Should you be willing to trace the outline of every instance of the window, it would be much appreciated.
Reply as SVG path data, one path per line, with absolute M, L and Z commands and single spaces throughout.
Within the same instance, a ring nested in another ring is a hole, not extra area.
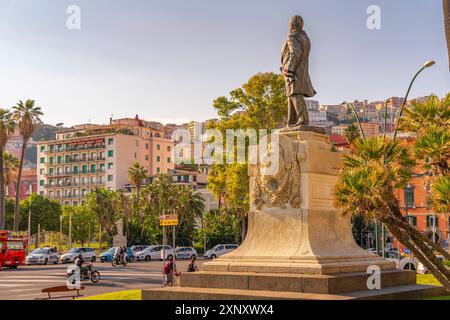
M 134 156 L 135 160 L 137 157 L 137 153 L 135 151 Z
M 157 162 L 160 162 L 160 156 L 157 156 L 157 160 L 156 158 Z
M 113 181 L 113 175 L 108 175 L 108 181 Z
M 149 144 L 147 142 L 145 145 L 145 149 L 148 149 L 149 148 Z
M 140 146 L 139 145 L 139 141 L 137 139 L 136 141 L 136 147 Z
M 160 144 L 157 144 L 157 150 L 159 151 L 161 148 Z
M 44 175 L 44 169 L 40 169 L 40 175 Z
M 113 150 L 108 150 L 108 157 L 113 157 Z
M 40 180 L 40 182 L 39 183 L 41 187 L 43 187 L 45 183 L 45 180 Z
M 87 165 L 82 165 L 82 173 L 87 173 Z
M 108 163 L 108 169 L 112 169 L 113 165 L 113 163 Z
M 167 157 L 167 162 L 170 163 L 171 163 L 171 158 L 169 157 Z
M 171 151 L 171 147 L 169 146 L 167 146 L 167 151 L 170 152 Z
M 437 229 L 438 225 L 439 220 L 437 216 L 433 215 L 428 215 L 427 218 L 427 227 L 431 227 L 431 229 L 434 225 Z M 435 222 L 433 221 L 434 219 L 435 221 Z
M 49 162 L 51 164 L 53 164 L 54 160 L 54 157 L 50 157 Z
M 74 166 L 73 168 L 73 172 L 74 174 L 78 174 L 78 171 L 79 167 L 78 166 Z
M 60 164 L 62 163 L 62 156 L 58 156 L 57 159 L 57 163 Z
M 41 157 L 40 159 L 40 163 L 43 164 L 45 163 L 45 157 Z
M 407 223 L 414 227 L 418 226 L 417 225 L 417 218 L 416 216 L 408 215 L 409 216 L 405 216 L 405 219 Z
M 404 198 L 405 208 L 414 208 L 414 188 L 412 185 L 408 184 L 404 189 Z
M 160 171 L 160 168 L 158 166 L 157 168 L 157 172 L 159 175 Z
M 108 145 L 112 145 L 114 141 L 113 138 L 109 138 L 108 141 Z
M 145 159 L 147 162 L 149 158 L 148 155 L 145 155 Z
M 105 165 L 103 162 L 101 165 L 100 163 L 99 170 L 100 172 L 104 172 L 105 170 Z
M 90 172 L 93 173 L 97 172 L 96 171 L 96 165 L 94 164 L 92 164 L 90 168 Z
M 45 150 L 45 146 L 41 146 L 40 149 L 41 152 L 44 152 Z

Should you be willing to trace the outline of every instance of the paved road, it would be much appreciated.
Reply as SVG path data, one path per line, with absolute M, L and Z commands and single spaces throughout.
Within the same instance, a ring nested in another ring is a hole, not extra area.
M 67 265 L 57 264 L 59 265 L 35 266 L 22 266 L 15 270 L 11 270 L 3 269 L 0 273 L 0 300 L 25 300 L 45 297 L 47 295 L 40 292 L 44 288 L 65 285 L 65 277 Z M 161 275 L 162 262 L 158 261 L 152 261 L 150 262 L 141 262 L 131 263 L 125 268 L 120 266 L 113 268 L 110 263 L 95 263 L 94 266 L 101 274 L 101 279 L 97 284 L 93 284 L 84 280 L 82 284 L 87 288 L 82 292 L 86 296 L 131 289 L 140 289 L 161 287 L 162 281 L 162 273 Z M 178 271 L 185 271 L 189 261 L 177 261 Z M 200 259 L 197 265 L 201 265 L 202 261 Z

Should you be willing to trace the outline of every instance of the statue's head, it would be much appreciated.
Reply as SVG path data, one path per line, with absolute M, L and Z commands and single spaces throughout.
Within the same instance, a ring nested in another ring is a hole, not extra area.
M 302 17 L 297 15 L 293 16 L 292 16 L 290 20 L 290 32 L 298 31 L 303 29 L 304 22 Z

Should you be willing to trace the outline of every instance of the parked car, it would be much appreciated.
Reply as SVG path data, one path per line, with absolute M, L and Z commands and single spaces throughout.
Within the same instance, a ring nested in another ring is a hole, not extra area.
M 429 272 L 428 268 L 424 266 L 421 262 L 419 262 L 417 268 L 417 273 L 424 274 L 428 273 Z M 436 259 L 440 260 L 443 264 L 445 261 L 445 260 L 444 256 L 440 255 L 436 257 L 438 258 Z
M 81 248 L 74 248 L 70 249 L 67 253 L 61 255 L 60 259 L 61 263 L 69 263 L 74 262 L 75 259 L 81 254 L 84 261 L 88 261 L 95 262 L 97 258 L 95 250 L 92 248 L 83 247 Z
M 57 250 L 54 248 L 45 247 L 43 248 L 39 248 L 34 250 L 28 255 L 27 255 L 25 263 L 29 265 L 33 264 L 37 264 L 46 265 L 49 263 L 52 263 L 57 264 L 59 259 L 58 258 Z
M 204 259 L 214 259 L 222 255 L 230 252 L 238 248 L 238 244 L 218 244 L 204 254 Z
M 112 247 L 100 254 L 100 260 L 102 263 L 105 262 L 112 262 L 112 260 L 116 247 Z M 127 247 L 126 252 L 126 258 L 128 262 L 131 262 L 135 260 L 135 257 L 133 253 L 129 247 Z
M 141 251 L 150 246 L 148 245 L 133 245 L 131 246 L 130 247 L 130 248 L 134 255 L 135 253 L 136 255 L 136 253 Z
M 192 247 L 180 247 L 175 249 L 176 259 L 190 259 L 193 257 L 197 257 L 197 251 Z
M 413 257 L 414 258 L 408 257 L 400 257 L 400 261 L 398 258 L 398 256 L 395 258 L 389 258 L 386 260 L 394 261 L 396 264 L 397 269 L 406 270 L 417 270 L 419 263 L 417 259 Z
M 157 260 L 163 260 L 163 250 L 164 246 L 162 245 L 153 245 L 146 248 L 142 251 L 136 253 L 136 259 L 137 261 L 141 261 L 146 260 L 144 261 Z M 165 253 L 166 259 L 170 258 L 172 256 L 173 258 L 173 249 L 171 246 L 167 245 L 165 247 Z

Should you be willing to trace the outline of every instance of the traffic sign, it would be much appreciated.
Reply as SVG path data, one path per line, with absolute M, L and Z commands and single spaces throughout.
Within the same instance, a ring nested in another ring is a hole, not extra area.
M 176 214 L 168 214 L 160 216 L 160 226 L 177 226 L 179 222 L 178 219 L 178 215 Z

